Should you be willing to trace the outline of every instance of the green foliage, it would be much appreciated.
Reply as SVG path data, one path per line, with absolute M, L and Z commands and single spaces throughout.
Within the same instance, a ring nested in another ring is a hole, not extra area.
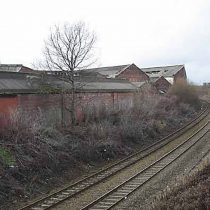
M 15 164 L 15 160 L 10 151 L 2 147 L 0 147 L 0 157 L 3 161 L 3 162 L 6 166 L 10 166 Z

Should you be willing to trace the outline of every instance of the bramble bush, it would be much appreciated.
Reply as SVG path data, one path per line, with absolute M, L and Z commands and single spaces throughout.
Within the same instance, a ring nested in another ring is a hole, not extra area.
M 186 82 L 187 81 L 179 80 L 170 88 L 169 94 L 173 95 L 177 97 L 177 102 L 179 103 L 183 103 L 188 104 L 196 108 L 199 108 L 200 106 L 200 102 L 199 98 L 198 93 L 195 86 Z
M 32 194 L 37 192 L 42 181 L 62 172 L 64 169 L 77 167 L 81 164 L 94 164 L 127 155 L 139 147 L 150 144 L 176 129 L 182 124 L 193 117 L 195 114 L 195 99 L 193 94 L 187 100 L 183 97 L 184 91 L 179 95 L 176 89 L 166 96 L 154 95 L 144 95 L 137 92 L 134 98 L 133 103 L 115 104 L 115 106 L 110 106 L 103 104 L 91 105 L 86 105 L 83 109 L 85 118 L 83 122 L 76 126 L 67 127 L 63 128 L 49 121 L 46 114 L 39 110 L 36 112 L 29 112 L 19 109 L 14 112 L 8 126 L 0 129 L 0 189 L 0 201 L 2 201 L 7 197 L 21 195 Z M 187 89 L 191 94 L 191 88 Z M 181 91 L 186 88 L 180 88 Z

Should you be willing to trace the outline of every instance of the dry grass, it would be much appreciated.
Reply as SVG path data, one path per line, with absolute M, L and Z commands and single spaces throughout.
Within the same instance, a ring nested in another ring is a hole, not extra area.
M 175 95 L 177 98 L 177 102 L 180 103 L 180 102 L 183 103 L 190 104 L 192 106 L 196 107 L 196 108 L 200 106 L 199 96 L 197 88 L 193 85 L 188 83 L 187 82 L 182 80 L 178 80 L 175 85 L 172 86 L 169 92 L 171 95 Z
M 157 196 L 155 200 L 152 204 L 150 209 L 153 210 L 169 210 L 167 209 L 174 210 L 188 210 L 197 209 L 199 210 L 210 209 L 210 152 L 205 159 L 190 175 L 177 178 L 172 185 L 167 187 L 162 193 Z
M 61 174 L 66 168 L 74 168 L 86 164 L 95 164 L 127 155 L 142 145 L 153 143 L 165 135 L 175 130 L 185 122 L 195 116 L 196 112 L 193 106 L 181 102 L 177 104 L 177 98 L 173 96 L 160 96 L 156 95 L 150 96 L 141 96 L 137 95 L 133 104 L 129 103 L 119 104 L 113 107 L 103 105 L 93 106 L 86 106 L 84 122 L 76 126 L 63 129 L 51 123 L 41 111 L 34 113 L 29 113 L 22 110 L 17 110 L 12 117 L 10 121 L 10 125 L 0 130 L 0 201 L 3 202 L 6 198 L 27 196 L 38 193 L 40 185 L 50 183 L 49 179 L 57 174 Z

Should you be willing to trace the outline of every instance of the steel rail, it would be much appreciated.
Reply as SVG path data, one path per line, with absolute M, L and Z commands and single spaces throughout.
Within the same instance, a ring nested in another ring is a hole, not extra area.
M 42 210 L 49 209 L 62 202 L 65 200 L 70 198 L 100 182 L 110 176 L 113 175 L 127 167 L 131 164 L 134 164 L 141 159 L 169 143 L 176 138 L 180 136 L 185 132 L 191 129 L 201 122 L 207 116 L 210 111 L 208 104 L 205 109 L 195 118 L 174 132 L 168 135 L 160 140 L 141 150 L 125 158 L 124 158 L 117 162 L 97 172 L 66 187 L 58 191 L 38 200 L 19 209 L 20 210 L 34 209 L 35 210 Z M 146 154 L 140 157 L 136 157 L 144 152 L 149 152 Z
M 168 166 L 176 160 L 182 155 L 185 153 L 205 136 L 210 130 L 209 128 L 205 131 L 202 134 L 198 139 L 194 138 L 194 137 L 207 127 L 209 125 L 210 121 L 208 121 L 205 125 L 192 135 L 186 140 L 167 153 L 159 159 L 153 163 L 124 182 L 97 199 L 81 209 L 82 210 L 89 210 L 87 209 L 94 210 L 107 210 L 112 208 L 118 204 L 121 201 L 126 198 L 132 193 L 134 192 L 148 182 L 156 175 L 161 172 Z

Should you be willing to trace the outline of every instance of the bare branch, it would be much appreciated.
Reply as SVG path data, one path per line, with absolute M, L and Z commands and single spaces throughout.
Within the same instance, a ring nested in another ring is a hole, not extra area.
M 76 106 L 75 97 L 75 91 L 79 88 L 78 82 L 75 77 L 75 70 L 81 69 L 94 63 L 95 59 L 93 55 L 93 47 L 96 41 L 96 37 L 94 33 L 89 31 L 86 27 L 84 23 L 80 22 L 75 24 L 69 25 L 71 24 L 66 24 L 62 27 L 56 25 L 51 32 L 49 38 L 45 42 L 44 56 L 45 60 L 45 65 L 48 69 L 53 70 L 58 70 L 64 73 L 57 78 L 63 79 L 62 80 L 71 84 L 71 103 L 68 109 L 72 116 L 72 124 L 74 120 L 75 104 Z

